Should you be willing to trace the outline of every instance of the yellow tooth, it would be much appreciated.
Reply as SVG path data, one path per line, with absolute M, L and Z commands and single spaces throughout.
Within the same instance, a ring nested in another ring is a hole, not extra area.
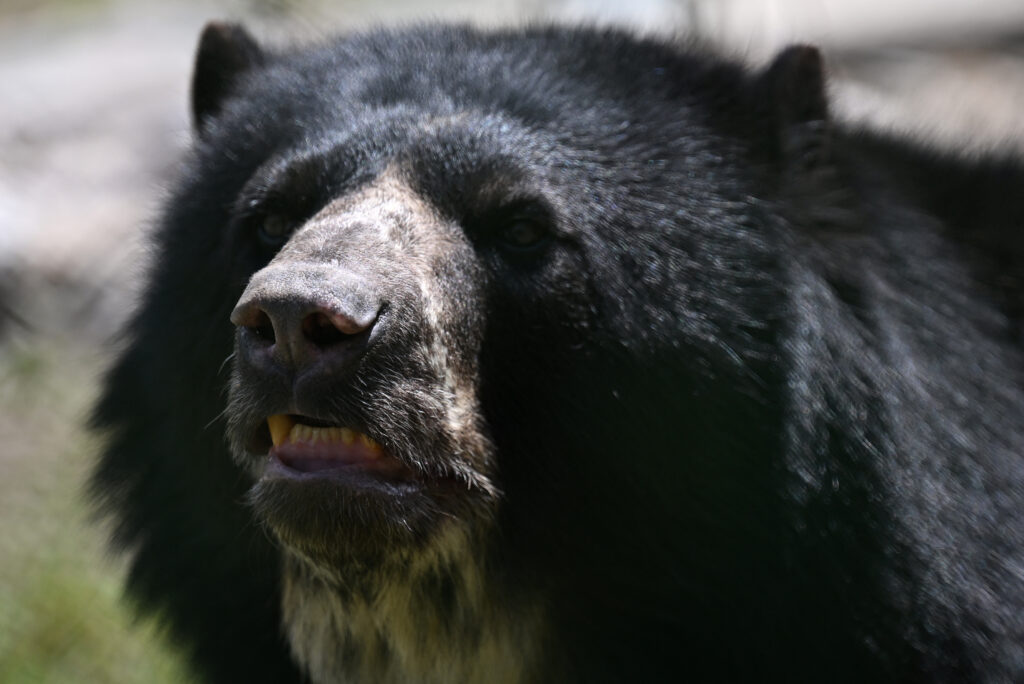
M 359 437 L 361 442 L 369 449 L 370 454 L 374 459 L 380 456 L 382 452 L 380 445 L 374 440 L 365 434 L 360 434 Z
M 282 414 L 277 414 L 268 417 L 267 422 L 271 435 L 272 443 L 276 446 L 289 442 L 296 442 L 303 441 L 314 445 L 318 442 L 331 443 L 341 443 L 345 445 L 352 445 L 357 441 L 369 449 L 374 458 L 382 452 L 380 445 L 373 439 L 366 435 L 345 427 L 339 427 L 319 428 L 298 423 L 288 415 Z
M 287 440 L 295 425 L 295 421 L 287 415 L 282 414 L 268 416 L 267 421 L 271 436 L 273 445 L 278 446 L 282 444 Z

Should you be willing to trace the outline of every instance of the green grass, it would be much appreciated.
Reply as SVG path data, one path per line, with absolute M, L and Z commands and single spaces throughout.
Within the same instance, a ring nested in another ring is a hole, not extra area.
M 0 681 L 6 684 L 88 682 L 110 684 L 147 682 L 157 684 L 192 680 L 154 621 L 138 620 L 120 596 L 125 561 L 107 554 L 103 528 L 94 521 L 84 494 L 84 483 L 98 447 L 96 439 L 81 426 L 95 393 L 98 358 L 65 344 L 24 337 L 0 345 Z

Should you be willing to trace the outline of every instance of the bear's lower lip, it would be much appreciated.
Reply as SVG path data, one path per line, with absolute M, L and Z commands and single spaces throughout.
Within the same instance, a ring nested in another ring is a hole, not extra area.
M 412 478 L 411 471 L 391 456 L 360 444 L 312 444 L 300 442 L 293 442 L 271 447 L 269 457 L 288 469 L 302 473 L 321 473 L 333 471 L 355 471 L 391 480 L 407 480 Z

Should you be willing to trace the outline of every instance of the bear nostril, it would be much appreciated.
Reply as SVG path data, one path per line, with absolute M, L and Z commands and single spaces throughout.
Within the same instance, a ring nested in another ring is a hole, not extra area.
M 376 315 L 351 316 L 335 311 L 321 309 L 305 315 L 301 322 L 301 334 L 303 339 L 314 347 L 323 348 L 329 347 L 354 338 L 372 329 L 377 319 Z
M 348 338 L 351 334 L 340 329 L 330 317 L 322 312 L 315 312 L 306 316 L 302 322 L 302 333 L 306 340 L 317 347 L 326 347 L 331 346 Z
M 272 344 L 277 340 L 272 320 L 264 310 L 255 306 L 237 308 L 232 314 L 231 321 L 237 326 L 245 329 L 250 332 L 255 339 L 266 344 Z
M 274 343 L 276 339 L 273 325 L 268 315 L 260 310 L 254 324 L 248 326 L 259 340 L 268 343 Z

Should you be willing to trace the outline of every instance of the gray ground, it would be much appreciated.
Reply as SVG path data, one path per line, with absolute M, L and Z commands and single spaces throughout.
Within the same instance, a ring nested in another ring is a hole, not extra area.
M 116 602 L 121 564 L 102 555 L 102 534 L 88 520 L 79 489 L 96 445 L 80 428 L 114 333 L 130 308 L 146 258 L 143 235 L 161 199 L 161 189 L 188 138 L 186 93 L 194 42 L 204 21 L 212 17 L 244 17 L 265 37 L 318 36 L 325 30 L 425 15 L 416 1 L 333 4 L 275 0 L 227 3 L 94 1 L 38 4 L 29 0 L 0 0 L 0 681 L 175 681 L 180 675 L 148 631 L 132 628 Z M 825 0 L 684 2 L 637 0 L 633 2 L 489 3 L 449 0 L 431 7 L 430 17 L 471 17 L 480 22 L 511 21 L 543 13 L 559 18 L 598 17 L 662 30 L 690 26 L 726 46 L 762 61 L 779 45 L 798 38 L 825 43 L 839 117 L 907 130 L 938 144 L 971 150 L 1024 149 L 1024 4 L 1016 0 L 936 0 L 930 3 Z

